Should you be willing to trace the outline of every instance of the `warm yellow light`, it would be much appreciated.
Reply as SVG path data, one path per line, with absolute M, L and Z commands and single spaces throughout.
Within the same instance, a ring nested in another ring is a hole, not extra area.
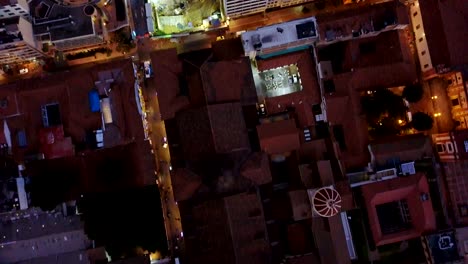
M 440 117 L 441 115 L 441 113 L 434 113 L 434 117 Z
M 432 96 L 431 99 L 437 99 L 439 97 L 436 95 L 434 96 Z
M 403 122 L 403 120 L 399 119 L 398 122 L 398 124 L 402 124 Z
M 155 252 L 150 254 L 150 260 L 157 260 L 161 259 L 161 253 L 157 251 Z

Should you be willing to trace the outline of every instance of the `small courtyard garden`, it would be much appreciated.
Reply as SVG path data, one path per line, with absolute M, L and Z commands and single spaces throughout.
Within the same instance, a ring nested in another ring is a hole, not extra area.
M 424 91 L 420 85 L 416 84 L 412 84 L 403 88 L 389 89 L 379 89 L 371 91 L 366 91 L 361 97 L 361 106 L 366 118 L 368 125 L 369 136 L 373 139 L 381 137 L 390 136 L 411 134 L 420 131 L 425 131 L 429 130 L 433 127 L 434 121 L 429 114 L 422 112 L 410 113 L 409 108 L 410 104 L 418 102 L 423 97 Z

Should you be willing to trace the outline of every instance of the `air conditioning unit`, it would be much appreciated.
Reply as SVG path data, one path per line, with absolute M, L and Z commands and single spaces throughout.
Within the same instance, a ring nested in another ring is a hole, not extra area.
M 318 63 L 319 73 L 320 80 L 321 79 L 327 79 L 333 77 L 333 72 L 332 65 L 331 61 L 322 61 Z
M 414 164 L 416 163 L 412 162 L 407 162 L 409 163 L 405 163 L 401 164 L 401 170 L 403 175 L 412 175 L 416 173 L 416 172 Z

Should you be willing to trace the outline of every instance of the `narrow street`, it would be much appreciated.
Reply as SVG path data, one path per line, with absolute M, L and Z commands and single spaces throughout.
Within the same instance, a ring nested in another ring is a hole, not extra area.
M 162 207 L 163 211 L 169 249 L 173 257 L 178 256 L 178 252 L 183 246 L 183 236 L 179 210 L 173 194 L 171 179 L 171 172 L 172 168 L 170 164 L 171 160 L 168 144 L 164 144 L 167 137 L 164 121 L 160 119 L 158 98 L 155 87 L 156 80 L 154 77 L 146 80 L 146 85 L 143 89 L 147 106 L 148 118 L 150 130 L 150 138 L 152 142 L 155 158 L 157 165 L 157 182 L 160 190 Z

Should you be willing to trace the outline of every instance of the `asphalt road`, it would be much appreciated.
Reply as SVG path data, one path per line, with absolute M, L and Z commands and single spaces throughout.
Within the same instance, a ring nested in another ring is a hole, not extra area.
M 133 25 L 132 30 L 134 30 L 137 36 L 144 36 L 148 31 L 146 20 L 145 4 L 145 0 L 128 0 L 131 8 L 131 14 Z

